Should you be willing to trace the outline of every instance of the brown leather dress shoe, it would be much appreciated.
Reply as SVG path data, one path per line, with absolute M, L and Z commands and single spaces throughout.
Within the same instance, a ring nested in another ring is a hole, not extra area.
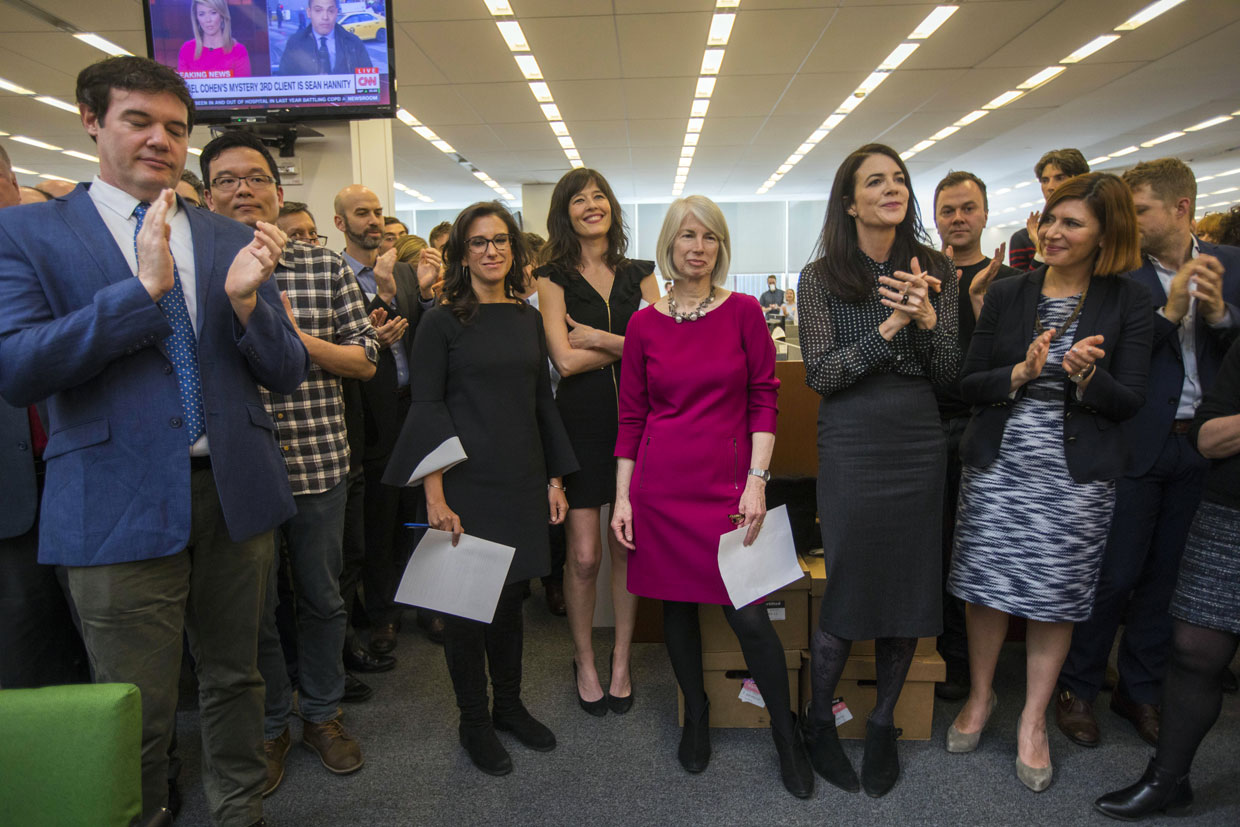
M 1091 704 L 1086 702 L 1069 690 L 1061 687 L 1055 697 L 1056 719 L 1058 728 L 1068 739 L 1079 745 L 1087 747 L 1096 747 L 1100 741 L 1100 732 Z
M 1160 711 L 1158 706 L 1151 704 L 1140 704 L 1130 699 L 1117 689 L 1112 692 L 1110 704 L 1111 710 L 1121 717 L 1130 721 L 1134 726 L 1139 736 L 1150 745 L 1157 747 L 1160 721 Z
M 303 730 L 303 744 L 319 756 L 323 765 L 332 772 L 338 774 L 348 774 L 356 771 L 364 765 L 359 743 L 345 730 L 339 718 L 321 723 L 304 722 Z
M 369 649 L 378 656 L 388 655 L 397 647 L 397 626 L 394 622 L 377 626 L 371 630 Z
M 267 782 L 262 792 L 262 796 L 266 797 L 273 793 L 280 784 L 284 775 L 285 758 L 290 747 L 291 737 L 288 727 L 275 739 L 263 741 L 267 764 Z

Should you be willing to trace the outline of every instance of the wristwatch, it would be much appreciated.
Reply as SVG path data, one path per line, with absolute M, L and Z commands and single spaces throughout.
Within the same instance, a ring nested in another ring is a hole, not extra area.
M 1093 372 L 1096 368 L 1096 365 L 1091 363 L 1087 368 L 1077 373 L 1068 375 L 1069 380 L 1075 384 L 1079 384 L 1086 380 Z
M 765 482 L 769 482 L 771 478 L 771 473 L 767 470 L 754 468 L 748 469 L 748 475 L 757 476 Z

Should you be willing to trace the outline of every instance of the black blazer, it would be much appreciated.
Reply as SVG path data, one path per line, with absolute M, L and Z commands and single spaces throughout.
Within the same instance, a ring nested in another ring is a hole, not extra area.
M 1081 400 L 1076 399 L 1076 386 L 1064 379 L 1064 448 L 1069 472 L 1077 483 L 1113 479 L 1123 475 L 1127 451 L 1126 441 L 1116 424 L 1133 416 L 1142 407 L 1151 350 L 1153 314 L 1149 291 L 1125 276 L 1093 278 L 1079 318 L 1074 342 L 1091 335 L 1102 334 L 1105 356 L 1096 363 L 1096 370 Z M 973 467 L 987 467 L 998 457 L 1004 431 L 1014 400 L 1009 394 L 1012 367 L 1024 361 L 1033 333 L 1037 305 L 1046 273 L 1046 266 L 1023 275 L 994 282 L 988 291 L 962 371 L 961 391 L 965 400 L 975 408 L 961 443 L 962 462 Z M 1017 391 L 1016 400 L 1025 394 L 1024 386 Z
M 0 476 L 0 538 L 16 537 L 26 533 L 34 525 L 38 506 L 38 500 L 34 457 L 27 409 L 13 406 L 0 399 L 0 468 L 4 469 Z
M 319 75 L 317 37 L 311 26 L 307 25 L 288 38 L 276 75 Z M 365 46 L 357 36 L 337 24 L 332 35 L 335 43 L 335 58 L 332 68 L 332 74 L 354 74 L 355 68 L 372 68 L 372 62 Z
M 361 385 L 364 420 L 364 460 L 384 459 L 390 454 L 403 425 L 408 406 L 400 397 L 395 357 L 391 348 L 381 348 L 375 375 Z M 368 303 L 367 313 L 381 307 L 391 316 L 398 315 L 408 320 L 408 328 L 402 339 L 404 358 L 411 356 L 414 333 L 422 312 L 416 275 L 409 263 L 397 262 L 393 271 L 397 287 L 396 308 L 386 304 L 377 295 Z M 408 370 L 411 376 L 414 367 L 410 364 Z

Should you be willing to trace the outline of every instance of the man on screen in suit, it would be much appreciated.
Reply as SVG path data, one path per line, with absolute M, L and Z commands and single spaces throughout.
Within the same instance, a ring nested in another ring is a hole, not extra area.
M 1170 602 L 1184 545 L 1201 496 L 1208 464 L 1189 440 L 1188 428 L 1203 394 L 1209 390 L 1240 323 L 1240 250 L 1204 243 L 1192 236 L 1196 183 L 1192 169 L 1176 158 L 1139 163 L 1122 176 L 1133 191 L 1145 264 L 1129 276 L 1149 289 L 1155 308 L 1153 345 L 1144 404 L 1136 416 L 1120 424 L 1130 451 L 1125 476 L 1116 481 L 1116 502 L 1091 618 L 1075 626 L 1071 647 L 1060 676 L 1056 705 L 1059 727 L 1073 742 L 1095 747 L 1101 738 L 1092 706 L 1100 689 L 1119 623 L 1125 624 L 1118 655 L 1119 680 L 1111 695 L 1110 708 L 1133 723 L 1139 735 L 1152 745 L 1157 745 L 1162 681 L 1171 648 Z
M 105 59 L 78 74 L 76 95 L 83 125 L 98 147 L 100 174 L 62 199 L 0 213 L 0 395 L 17 407 L 48 400 L 49 428 L 39 541 L 40 563 L 64 565 L 97 681 L 135 683 L 141 692 L 143 819 L 148 821 L 168 803 L 168 746 L 174 730 L 183 628 L 188 634 L 199 678 L 206 796 L 215 823 L 228 826 L 261 824 L 266 764 L 262 749 L 263 685 L 256 663 L 259 618 L 272 554 L 271 529 L 294 510 L 271 419 L 261 405 L 258 385 L 289 393 L 300 385 L 310 365 L 270 278 L 285 236 L 271 224 L 254 229 L 185 205 L 172 195 L 183 168 L 195 109 L 183 81 L 175 72 L 150 60 L 129 56 Z
M 309 25 L 288 37 L 277 74 L 282 75 L 353 75 L 356 68 L 371 68 L 373 65 L 366 47 L 358 37 L 338 24 L 339 12 L 337 0 L 307 0 L 307 10 Z

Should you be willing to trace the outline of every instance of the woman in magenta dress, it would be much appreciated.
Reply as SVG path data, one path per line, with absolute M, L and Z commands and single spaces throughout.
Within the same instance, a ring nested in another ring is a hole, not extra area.
M 230 71 L 232 77 L 248 77 L 252 75 L 250 59 L 246 47 L 232 37 L 230 12 L 227 0 L 194 0 L 190 8 L 194 38 L 184 43 L 179 50 L 177 72 L 208 72 Z
M 765 513 L 765 485 L 774 442 L 778 382 L 774 376 L 775 354 L 762 311 L 754 298 L 720 288 L 728 273 L 730 242 L 726 222 L 717 205 L 703 196 L 690 196 L 671 204 L 657 242 L 658 266 L 674 283 L 666 297 L 633 315 L 626 330 L 620 388 L 616 495 L 611 526 L 618 539 L 629 549 L 628 587 L 633 594 L 663 600 L 665 640 L 674 672 L 685 699 L 685 723 L 677 756 L 690 773 L 702 772 L 710 761 L 709 704 L 704 688 L 697 603 L 720 604 L 770 713 L 784 786 L 798 798 L 811 795 L 814 776 L 796 726 L 781 644 L 761 603 L 733 610 L 717 565 L 718 538 L 735 527 L 730 515 L 740 514 L 739 525 L 748 526 L 747 545 L 758 536 Z

